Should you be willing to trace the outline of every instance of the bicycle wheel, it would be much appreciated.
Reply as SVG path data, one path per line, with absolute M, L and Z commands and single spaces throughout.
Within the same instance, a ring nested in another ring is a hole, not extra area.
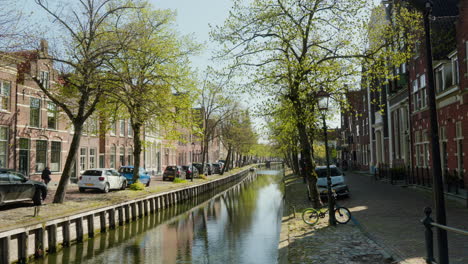
M 351 212 L 345 207 L 339 207 L 335 209 L 335 216 L 336 222 L 342 224 L 346 224 L 351 218 Z
M 302 213 L 302 218 L 305 223 L 309 225 L 314 225 L 318 222 L 319 218 L 318 214 L 316 210 L 312 208 L 306 208 Z

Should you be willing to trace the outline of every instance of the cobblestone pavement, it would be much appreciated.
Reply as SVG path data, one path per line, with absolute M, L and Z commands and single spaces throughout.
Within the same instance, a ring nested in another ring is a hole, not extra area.
M 424 263 L 423 258 L 426 254 L 424 238 L 424 228 L 420 221 L 424 216 L 423 209 L 428 206 L 434 208 L 430 190 L 422 190 L 418 188 L 393 185 L 386 182 L 376 181 L 367 174 L 359 174 L 347 171 L 345 178 L 350 188 L 351 195 L 349 199 L 339 200 L 340 204 L 349 208 L 364 231 L 375 241 L 386 249 L 393 257 L 403 263 Z M 449 231 L 448 235 L 450 264 L 468 264 L 468 236 L 458 235 Z M 447 225 L 468 230 L 468 209 L 461 203 L 446 199 Z M 437 249 L 436 238 L 434 234 L 434 251 Z
M 385 251 L 381 247 L 364 235 L 358 227 L 352 222 L 345 225 L 338 225 L 335 227 L 328 226 L 328 218 L 322 218 L 315 226 L 309 226 L 302 221 L 301 214 L 302 210 L 307 207 L 309 203 L 305 194 L 305 187 L 299 178 L 290 178 L 286 183 L 286 203 L 284 213 L 282 229 L 282 236 L 287 242 L 279 245 L 287 248 L 287 257 L 284 257 L 283 263 L 293 263 L 342 264 L 369 263 L 375 264 L 382 263 L 395 263 Z

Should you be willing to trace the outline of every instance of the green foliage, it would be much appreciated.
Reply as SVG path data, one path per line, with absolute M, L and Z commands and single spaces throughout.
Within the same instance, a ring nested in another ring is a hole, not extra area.
M 175 178 L 173 182 L 176 183 L 185 183 L 188 181 L 186 179 L 176 178 Z
M 129 185 L 129 189 L 131 190 L 138 191 L 143 190 L 145 189 L 145 185 L 139 181 L 138 181 L 134 183 Z

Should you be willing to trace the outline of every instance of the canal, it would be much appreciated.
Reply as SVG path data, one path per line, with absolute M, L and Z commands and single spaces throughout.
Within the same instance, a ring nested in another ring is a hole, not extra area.
M 139 220 L 102 234 L 79 244 L 66 248 L 55 254 L 48 255 L 35 263 L 190 263 L 210 263 L 214 264 L 223 263 L 276 263 L 278 256 L 278 246 L 283 203 L 282 170 L 257 170 L 256 175 L 252 175 L 242 183 L 227 189 L 219 189 L 186 202 L 150 215 Z

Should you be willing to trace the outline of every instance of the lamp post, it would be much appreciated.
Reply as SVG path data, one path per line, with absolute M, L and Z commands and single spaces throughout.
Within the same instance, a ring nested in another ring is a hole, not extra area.
M 321 86 L 320 90 L 316 95 L 318 102 L 318 108 L 321 114 L 323 123 L 324 142 L 325 146 L 326 163 L 327 167 L 326 172 L 327 170 L 327 196 L 328 200 L 329 218 L 329 224 L 332 226 L 336 226 L 336 221 L 334 213 L 334 202 L 335 204 L 334 198 L 332 194 L 332 189 L 331 187 L 332 183 L 331 181 L 330 164 L 328 146 L 328 137 L 326 121 L 326 114 L 328 109 L 329 99 L 329 95 Z
M 445 202 L 443 188 L 440 152 L 437 115 L 434 83 L 434 79 L 432 57 L 432 50 L 430 34 L 430 17 L 432 13 L 432 5 L 431 1 L 426 1 L 424 16 L 424 24 L 425 38 L 427 62 L 428 86 L 428 96 L 430 116 L 430 121 L 431 127 L 430 131 L 431 135 L 431 143 L 433 156 L 432 160 L 433 170 L 433 189 L 435 198 L 436 220 L 437 224 L 446 225 L 446 215 Z M 448 243 L 446 230 L 437 227 L 437 235 L 439 259 L 439 263 L 444 264 L 449 264 L 448 255 Z
M 194 166 L 193 167 L 194 157 L 194 152 L 195 142 L 193 142 L 191 143 L 192 147 L 192 152 L 191 159 L 192 175 L 191 180 L 193 183 L 194 174 L 193 170 Z

